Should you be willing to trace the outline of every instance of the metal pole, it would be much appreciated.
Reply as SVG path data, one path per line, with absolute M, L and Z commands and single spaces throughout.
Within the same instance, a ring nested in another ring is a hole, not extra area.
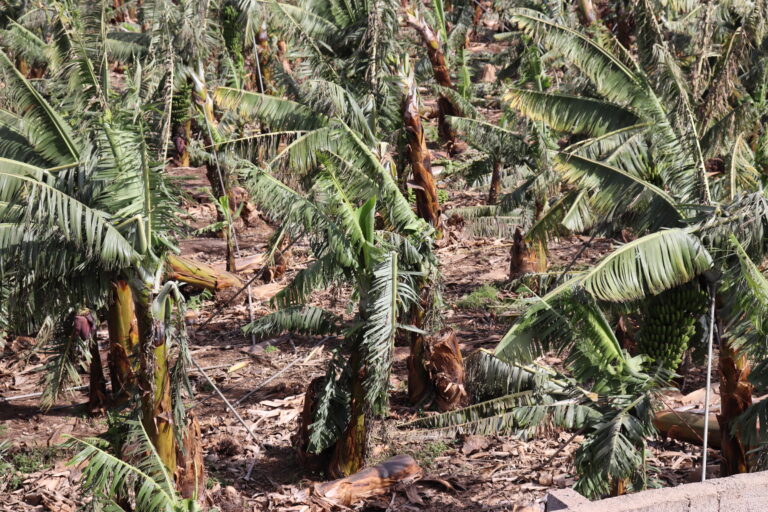
M 708 344 L 707 369 L 706 378 L 704 413 L 704 426 L 702 456 L 702 465 L 701 482 L 706 481 L 706 475 L 708 448 L 709 420 L 711 385 L 712 361 L 714 333 L 715 305 L 715 295 L 716 283 L 710 283 L 710 300 L 711 298 Z

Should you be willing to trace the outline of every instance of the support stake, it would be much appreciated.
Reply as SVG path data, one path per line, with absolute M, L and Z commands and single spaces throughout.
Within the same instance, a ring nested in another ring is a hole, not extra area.
M 710 298 L 711 302 L 710 309 L 710 317 L 708 339 L 708 351 L 705 395 L 704 414 L 704 425 L 702 455 L 702 466 L 701 481 L 705 483 L 706 479 L 707 458 L 709 426 L 709 419 L 711 384 L 712 360 L 714 332 L 715 306 L 715 297 L 716 283 L 710 283 Z

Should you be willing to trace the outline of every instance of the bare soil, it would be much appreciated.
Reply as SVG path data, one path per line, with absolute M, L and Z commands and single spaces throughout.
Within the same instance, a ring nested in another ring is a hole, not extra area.
M 319 339 L 285 336 L 251 345 L 251 339 L 240 331 L 250 318 L 245 302 L 230 305 L 199 332 L 196 326 L 209 318 L 217 303 L 212 298 L 195 304 L 198 309 L 188 316 L 193 356 L 233 403 L 253 391 L 237 408 L 257 437 L 252 439 L 196 370 L 190 376 L 196 391 L 192 406 L 202 425 L 210 503 L 225 512 L 244 510 L 310 510 L 299 492 L 324 477 L 303 472 L 291 444 L 307 383 L 323 373 L 331 350 L 343 341 L 337 338 Z M 406 347 L 397 347 L 392 378 L 392 406 L 389 415 L 374 432 L 372 458 L 374 462 L 395 454 L 411 453 L 425 470 L 426 478 L 410 489 L 398 489 L 357 506 L 365 510 L 431 510 L 440 511 L 541 510 L 542 498 L 550 488 L 570 486 L 576 481 L 571 457 L 581 438 L 555 430 L 544 430 L 532 441 L 503 436 L 473 436 L 439 440 L 410 439 L 393 427 L 422 413 L 406 403 Z M 58 448 L 67 434 L 81 437 L 102 434 L 107 430 L 107 419 L 85 416 L 86 390 L 81 390 L 46 413 L 41 411 L 38 397 L 2 402 L 0 417 L 3 427 L 1 437 L 12 443 L 11 460 L 31 454 L 40 459 L 19 473 L 13 489 L 8 485 L 0 498 L 1 511 L 70 511 L 83 502 L 82 494 L 76 485 L 81 469 L 64 465 L 73 451 Z M 509 241 L 498 239 L 474 239 L 455 231 L 437 249 L 445 279 L 446 321 L 456 332 L 464 355 L 480 348 L 493 348 L 509 327 L 509 320 L 488 310 L 463 310 L 454 305 L 464 296 L 485 283 L 503 287 L 507 277 Z M 9 343 L 0 361 L 0 395 L 10 398 L 38 391 L 44 360 L 31 339 L 19 338 Z M 585 237 L 572 237 L 552 243 L 550 255 L 551 270 L 564 268 L 580 250 L 575 267 L 592 264 L 619 242 L 605 239 L 594 240 L 584 251 Z M 686 481 L 700 450 L 673 442 L 659 442 L 652 445 L 656 461 L 665 468 L 661 479 L 671 486 Z M 175 169 L 176 174 L 193 176 L 183 184 L 189 197 L 185 202 L 186 219 L 195 230 L 215 220 L 215 211 L 198 191 L 206 186 L 203 169 Z M 267 302 L 307 261 L 308 249 L 298 243 L 291 252 L 289 271 L 278 283 L 257 283 L 253 288 L 255 316 L 269 312 Z M 213 264 L 224 264 L 223 240 L 191 236 L 181 242 L 182 254 Z M 241 225 L 238 235 L 242 256 L 264 252 L 273 229 L 262 219 L 253 219 L 250 227 Z M 345 290 L 320 294 L 315 301 L 343 314 Z M 451 198 L 451 206 L 482 203 L 481 194 L 464 191 Z M 686 405 L 686 399 L 678 392 L 668 394 L 670 405 Z M 107 333 L 103 327 L 97 336 L 106 348 Z M 252 269 L 240 277 L 251 278 Z M 701 377 L 700 368 L 691 372 Z M 688 400 L 696 406 L 696 396 Z
M 216 300 L 197 297 L 190 300 L 195 309 L 187 316 L 192 355 L 233 403 L 252 393 L 236 407 L 257 437 L 253 440 L 196 370 L 190 375 L 195 391 L 195 401 L 189 404 L 201 422 L 208 484 L 208 503 L 224 512 L 255 511 L 314 511 L 300 492 L 325 477 L 304 472 L 291 445 L 307 384 L 324 373 L 331 350 L 344 342 L 336 338 L 320 339 L 286 336 L 260 341 L 255 347 L 241 329 L 249 320 L 249 308 L 241 296 L 202 328 L 197 329 L 216 310 Z M 575 478 L 572 456 L 582 437 L 555 430 L 544 430 L 534 439 L 524 440 L 506 436 L 472 436 L 438 440 L 412 439 L 396 429 L 396 425 L 424 413 L 408 404 L 406 397 L 406 347 L 397 347 L 391 383 L 391 411 L 372 433 L 372 463 L 396 454 L 411 453 L 423 468 L 426 477 L 412 487 L 400 488 L 355 506 L 357 510 L 422 511 L 502 511 L 543 510 L 542 501 L 549 489 L 573 485 Z M 73 512 L 86 501 L 77 485 L 82 470 L 65 464 L 73 452 L 60 446 L 68 435 L 84 437 L 102 434 L 109 428 L 106 417 L 88 418 L 83 405 L 87 400 L 87 390 L 78 390 L 47 412 L 41 412 L 39 397 L 14 398 L 40 391 L 40 380 L 45 359 L 30 337 L 10 340 L 0 358 L 0 396 L 10 401 L 0 401 L 0 439 L 13 445 L 7 457 L 16 468 L 0 485 L 0 512 Z M 500 287 L 503 298 L 514 298 L 514 291 L 505 288 L 509 263 L 509 240 L 468 237 L 455 228 L 436 248 L 444 278 L 445 322 L 455 330 L 464 356 L 480 348 L 493 348 L 510 326 L 511 317 L 496 314 L 494 309 L 468 310 L 455 306 L 460 299 L 486 283 Z M 215 222 L 216 210 L 206 194 L 208 184 L 204 168 L 172 168 L 186 194 L 182 219 L 190 226 L 187 232 L 179 233 L 182 255 L 223 267 L 225 259 L 225 241 L 214 236 L 199 236 L 193 232 Z M 550 271 L 557 272 L 573 262 L 573 268 L 584 268 L 612 249 L 620 241 L 575 236 L 555 241 L 549 248 Z M 670 441 L 651 444 L 656 464 L 663 468 L 660 478 L 668 486 L 688 481 L 701 449 Z M 300 242 L 291 249 L 287 274 L 275 283 L 256 282 L 252 289 L 255 317 L 269 313 L 268 301 L 308 262 L 309 248 Z M 274 228 L 256 213 L 237 223 L 240 258 L 264 253 Z M 315 302 L 343 315 L 350 290 L 340 289 L 316 295 Z M 484 193 L 470 190 L 450 191 L 446 208 L 483 204 Z M 665 400 L 673 407 L 701 408 L 701 393 L 686 397 L 672 390 Z M 473 42 L 471 52 L 495 55 L 505 49 L 497 44 Z M 703 370 L 692 368 L 684 390 L 695 390 L 703 386 Z M 489 95 L 490 108 L 481 109 L 485 118 L 495 121 L 502 113 Z M 104 350 L 108 340 L 104 325 L 97 334 Z M 239 274 L 243 280 L 250 279 L 257 268 Z M 551 355 L 546 361 L 557 365 L 563 361 Z M 435 147 L 434 156 L 448 156 Z

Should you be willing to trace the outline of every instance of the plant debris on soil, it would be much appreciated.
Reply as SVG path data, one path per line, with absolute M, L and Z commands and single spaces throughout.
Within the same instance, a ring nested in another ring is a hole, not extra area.
M 192 356 L 234 405 L 257 438 L 253 439 L 223 403 L 199 371 L 193 369 L 190 376 L 197 397 L 190 405 L 201 422 L 207 475 L 207 502 L 225 512 L 248 510 L 307 511 L 317 508 L 307 501 L 308 490 L 325 475 L 304 473 L 292 445 L 307 383 L 323 373 L 331 352 L 342 340 L 283 336 L 254 343 L 241 329 L 250 320 L 247 302 L 241 299 L 210 319 L 217 307 L 214 297 L 191 296 L 188 318 Z M 356 509 L 371 510 L 481 511 L 486 510 L 543 510 L 543 500 L 548 490 L 572 486 L 576 479 L 571 457 L 582 437 L 554 429 L 540 431 L 535 438 L 526 440 L 505 436 L 461 436 L 450 439 L 419 439 L 396 429 L 398 424 L 424 414 L 408 404 L 406 393 L 408 347 L 396 347 L 391 383 L 392 405 L 388 416 L 373 431 L 371 464 L 396 454 L 411 454 L 425 472 L 421 479 L 355 505 Z M 83 404 L 87 401 L 87 389 L 79 389 L 48 412 L 41 412 L 39 398 L 40 380 L 45 362 L 33 338 L 18 337 L 8 343 L 0 361 L 1 437 L 11 444 L 2 461 L 7 477 L 0 486 L 0 512 L 38 511 L 65 512 L 77 510 L 83 499 L 76 486 L 82 470 L 66 464 L 73 451 L 61 448 L 67 436 L 88 437 L 106 432 L 107 418 L 88 418 Z M 516 292 L 505 289 L 509 254 L 507 240 L 466 237 L 457 229 L 437 250 L 445 281 L 446 323 L 455 330 L 464 356 L 479 348 L 493 349 L 509 327 L 510 318 L 496 315 L 493 308 L 461 308 L 462 300 L 482 287 L 498 290 L 498 297 L 513 297 Z M 675 485 L 695 479 L 700 449 L 674 441 L 652 442 L 653 461 L 663 468 L 660 478 L 667 485 Z M 622 241 L 574 236 L 554 242 L 550 249 L 551 270 L 563 269 L 579 253 L 575 267 L 591 264 Z M 186 219 L 194 229 L 215 219 L 215 210 L 198 191 L 206 186 L 204 169 L 180 168 L 173 174 L 190 177 L 183 182 L 189 198 L 185 201 Z M 308 248 L 299 243 L 292 249 L 288 273 L 275 283 L 256 282 L 252 289 L 256 317 L 269 312 L 268 301 L 308 260 Z M 257 215 L 237 227 L 242 258 L 263 253 L 273 229 Z M 216 265 L 224 263 L 224 241 L 216 238 L 187 238 L 181 243 L 182 255 Z M 691 411 L 702 407 L 703 389 L 687 395 L 670 391 L 665 400 L 669 406 Z M 342 290 L 317 295 L 317 303 L 342 315 L 346 303 Z M 481 195 L 464 192 L 450 206 L 482 203 Z M 703 370 L 693 369 L 685 386 L 691 390 L 703 385 Z M 250 268 L 239 274 L 244 280 L 250 278 L 257 269 Z M 99 341 L 106 347 L 106 328 L 98 332 Z M 562 361 L 553 355 L 545 362 L 556 365 Z M 712 403 L 718 403 L 715 385 Z M 25 459 L 16 454 L 34 454 Z M 201 330 L 196 327 L 211 319 Z

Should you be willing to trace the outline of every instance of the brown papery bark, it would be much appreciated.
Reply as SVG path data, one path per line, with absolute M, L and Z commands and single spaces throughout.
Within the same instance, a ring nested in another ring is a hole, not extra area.
M 434 403 L 440 411 L 448 411 L 459 407 L 467 395 L 464 385 L 465 372 L 462 356 L 454 332 L 448 329 L 435 336 L 426 336 L 416 333 L 411 333 L 410 353 L 407 359 L 408 375 L 408 391 L 410 403 L 417 404 L 424 401 L 428 398 L 434 398 Z
M 749 467 L 746 455 L 747 450 L 737 435 L 732 432 L 732 428 L 735 421 L 752 403 L 752 386 L 749 382 L 750 366 L 745 356 L 737 353 L 730 344 L 721 339 L 720 348 L 720 379 L 721 413 L 716 416 L 720 426 L 721 448 L 723 458 L 721 462 L 721 477 L 741 473 L 749 472 Z
M 446 411 L 457 408 L 467 395 L 464 386 L 465 372 L 461 352 L 454 331 L 447 329 L 434 338 L 428 340 L 426 347 L 426 364 L 428 373 L 436 394 L 436 404 L 439 410 Z
M 434 390 L 428 374 L 426 362 L 427 345 L 425 335 L 415 332 L 408 332 L 409 345 L 410 351 L 406 361 L 408 370 L 408 395 L 410 403 L 414 404 L 418 404 L 426 400 Z M 418 308 L 411 314 L 411 321 L 413 325 L 419 326 L 423 326 L 423 308 Z
M 453 85 L 439 38 L 438 34 L 429 26 L 423 18 L 408 14 L 407 20 L 409 25 L 415 29 L 419 34 L 427 50 L 428 57 L 432 66 L 434 76 L 436 81 L 440 86 L 453 89 Z M 438 131 L 441 139 L 449 144 L 449 148 L 452 152 L 456 141 L 456 133 L 452 126 L 447 121 L 446 116 L 457 116 L 461 112 L 446 95 L 440 95 L 437 101 L 438 109 Z
M 314 487 L 316 494 L 338 506 L 348 507 L 358 501 L 368 497 L 388 492 L 395 485 L 417 481 L 422 476 L 422 470 L 414 459 L 408 455 L 398 455 L 376 465 L 362 470 L 348 477 L 320 484 Z
M 305 469 L 309 471 L 317 471 L 324 470 L 327 466 L 330 460 L 333 450 L 330 448 L 318 454 L 313 453 L 308 450 L 310 438 L 310 426 L 313 422 L 317 407 L 317 398 L 320 391 L 325 382 L 326 376 L 320 376 L 312 380 L 305 391 L 303 408 L 300 417 L 297 431 L 293 438 L 293 445 L 298 453 L 299 459 Z
M 91 357 L 90 370 L 89 399 L 89 411 L 91 415 L 104 414 L 107 403 L 106 393 L 107 394 L 105 378 L 97 339 L 91 339 L 89 348 Z
M 597 22 L 598 18 L 597 13 L 593 4 L 592 0 L 578 0 L 578 4 L 582 19 L 585 26 L 589 26 Z
M 280 59 L 281 65 L 285 73 L 291 76 L 292 72 L 292 68 L 289 59 L 288 61 L 287 45 L 285 40 L 279 40 L 277 45 L 278 47 L 278 55 Z
M 495 205 L 497 202 L 500 188 L 501 178 L 501 162 L 497 161 L 493 164 L 492 176 L 489 191 L 487 203 L 490 205 Z
M 200 500 L 204 497 L 205 483 L 205 477 L 201 430 L 199 422 L 193 413 L 189 413 L 189 418 L 186 431 L 182 439 L 182 445 L 177 448 L 177 467 L 175 476 L 177 489 L 183 498 Z
M 437 230 L 441 231 L 441 223 L 440 218 L 441 212 L 435 183 L 431 168 L 431 155 L 427 147 L 420 115 L 418 109 L 416 93 L 413 86 L 404 99 L 403 104 L 403 119 L 408 139 L 408 154 L 412 169 L 413 181 L 416 186 L 415 190 L 417 211 L 418 215 L 429 223 Z
M 114 17 L 113 21 L 118 23 L 126 21 L 125 12 L 125 0 L 113 0 Z
M 612 496 L 620 496 L 626 494 L 627 480 L 625 479 L 612 479 L 610 487 L 611 487 L 610 494 Z
M 537 268 L 537 257 L 535 251 L 531 249 L 525 240 L 520 229 L 516 228 L 510 250 L 510 260 L 509 279 L 512 280 L 527 274 L 536 272 Z

